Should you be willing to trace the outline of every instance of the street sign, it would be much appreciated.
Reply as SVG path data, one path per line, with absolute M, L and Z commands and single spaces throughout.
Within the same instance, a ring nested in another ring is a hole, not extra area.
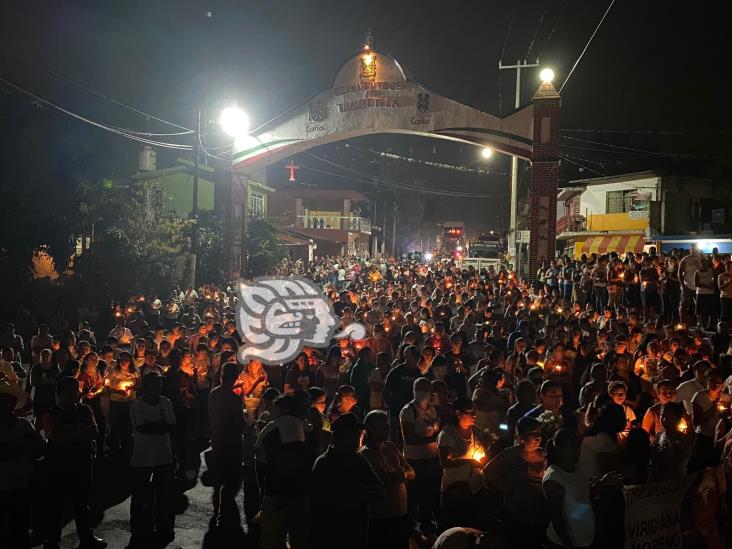
M 528 230 L 518 230 L 520 231 L 516 231 L 516 241 L 519 243 L 528 243 L 530 239 L 530 231 Z

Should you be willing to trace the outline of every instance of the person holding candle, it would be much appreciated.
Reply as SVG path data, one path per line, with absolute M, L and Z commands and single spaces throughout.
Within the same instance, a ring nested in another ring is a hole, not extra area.
M 235 385 L 235 389 L 239 389 L 243 399 L 247 419 L 251 424 L 257 419 L 256 415 L 261 402 L 262 395 L 268 386 L 268 377 L 261 361 L 255 359 L 249 361 L 239 375 Z
M 717 369 L 711 369 L 706 372 L 706 388 L 697 392 L 691 400 L 692 412 L 691 416 L 695 434 L 692 470 L 698 470 L 719 465 L 721 454 L 721 449 L 715 447 L 714 442 L 716 426 L 720 418 L 730 414 L 730 396 L 722 393 L 724 382 L 721 372 Z
M 464 397 L 458 397 L 452 406 L 453 412 L 446 420 L 443 428 L 437 438 L 437 443 L 442 470 L 441 497 L 444 527 L 461 525 L 473 526 L 475 522 L 476 496 L 482 486 L 482 475 L 481 470 L 487 461 L 489 442 L 482 431 L 474 424 L 476 411 L 472 401 Z
M 636 416 L 632 408 L 626 404 L 627 394 L 627 385 L 622 381 L 616 380 L 610 382 L 608 386 L 608 393 L 615 404 L 622 406 L 626 419 L 626 425 L 624 430 L 621 434 L 621 439 L 626 439 L 629 431 L 636 421 Z
M 511 542 L 517 547 L 539 547 L 549 521 L 549 513 L 541 485 L 545 470 L 545 455 L 542 449 L 542 422 L 532 417 L 523 416 L 517 423 L 517 443 L 501 452 L 487 463 L 482 471 L 486 488 L 495 492 L 501 499 L 501 521 L 503 525 L 500 536 L 507 542 Z
M 657 435 L 652 444 L 650 459 L 649 482 L 659 482 L 679 478 L 687 473 L 689 462 L 693 452 L 694 437 L 690 427 L 691 421 L 681 403 L 667 402 L 661 406 L 660 419 L 662 429 Z
M 99 433 L 97 441 L 97 453 L 103 451 L 107 428 L 107 424 L 101 401 L 106 387 L 104 378 L 99 371 L 98 367 L 99 363 L 99 357 L 95 352 L 91 352 L 84 357 L 81 371 L 78 377 L 81 393 L 83 403 L 89 405 L 93 412 Z
M 654 387 L 657 399 L 657 402 L 648 409 L 643 417 L 642 424 L 643 429 L 648 433 L 650 441 L 653 442 L 655 439 L 664 429 L 661 416 L 663 406 L 670 402 L 673 402 L 676 394 L 676 387 L 672 380 L 662 379 L 656 383 Z
M 130 353 L 124 351 L 119 354 L 118 363 L 106 371 L 104 381 L 110 402 L 109 415 L 109 447 L 112 452 L 122 452 L 124 456 L 128 456 L 132 448 L 132 427 L 130 417 L 130 408 L 132 403 L 136 398 L 136 390 L 140 382 L 139 370 L 133 365 Z

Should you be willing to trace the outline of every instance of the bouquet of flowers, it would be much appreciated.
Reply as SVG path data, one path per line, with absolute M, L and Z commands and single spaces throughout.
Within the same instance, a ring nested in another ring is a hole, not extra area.
M 555 415 L 551 410 L 545 410 L 536 418 L 542 423 L 542 443 L 544 444 L 553 437 L 554 433 L 564 425 L 564 419 L 561 414 Z

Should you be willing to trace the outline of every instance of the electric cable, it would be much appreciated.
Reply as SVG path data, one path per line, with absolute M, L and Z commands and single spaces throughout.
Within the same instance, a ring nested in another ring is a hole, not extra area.
M 587 43 L 574 64 L 567 77 L 560 88 L 559 91 L 560 95 L 566 85 L 583 56 L 587 50 L 591 43 L 614 4 L 616 0 L 611 0 L 609 5 Z
M 186 145 L 155 141 L 131 134 L 108 125 L 92 120 L 60 106 L 1 77 L 0 81 L 6 85 L 62 113 L 81 121 L 96 127 L 127 138 L 133 140 L 156 146 L 180 150 L 193 150 L 192 145 Z
M 535 32 L 530 43 L 525 56 L 525 60 L 529 58 L 531 50 L 532 50 L 536 39 L 539 33 L 543 23 L 546 14 L 551 3 L 551 0 L 547 0 L 543 11 L 541 15 Z
M 0 46 L 0 48 L 27 63 L 38 67 L 52 75 L 80 88 L 96 96 L 111 102 L 119 106 L 146 117 L 180 129 L 185 131 L 185 133 L 149 133 L 148 136 L 168 136 L 185 135 L 194 133 L 193 130 L 158 117 L 131 106 L 97 91 L 90 87 L 80 83 L 65 75 L 48 67 L 33 59 L 23 55 L 5 46 Z M 128 133 L 137 133 L 135 132 L 124 130 Z M 138 132 L 142 134 L 146 132 Z

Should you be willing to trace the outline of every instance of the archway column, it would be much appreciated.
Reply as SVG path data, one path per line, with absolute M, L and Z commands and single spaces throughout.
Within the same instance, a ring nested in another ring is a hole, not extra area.
M 533 144 L 530 207 L 530 217 L 529 268 L 528 277 L 533 280 L 542 261 L 554 258 L 556 247 L 556 229 L 557 191 L 559 168 L 559 122 L 561 106 L 561 98 L 551 82 L 544 82 L 533 97 Z

